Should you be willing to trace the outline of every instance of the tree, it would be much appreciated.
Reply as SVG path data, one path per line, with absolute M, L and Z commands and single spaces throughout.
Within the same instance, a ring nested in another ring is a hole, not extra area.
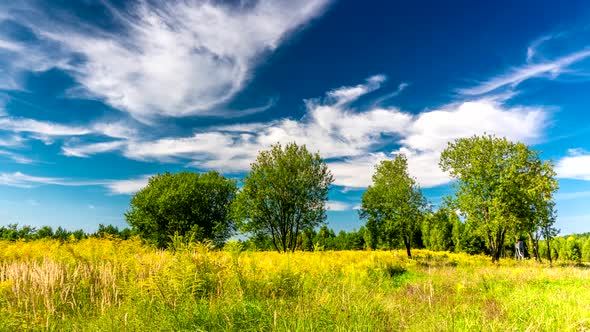
M 427 204 L 420 188 L 416 183 L 415 179 L 410 176 L 407 169 L 407 160 L 404 154 L 399 154 L 392 160 L 383 161 L 376 166 L 376 171 L 372 178 L 373 183 L 363 195 L 360 213 L 361 218 L 368 219 L 366 228 L 373 233 L 378 230 L 381 237 L 392 245 L 395 240 L 401 238 L 406 249 L 408 257 L 411 258 L 411 248 L 415 233 L 419 230 L 422 216 Z
M 231 234 L 234 229 L 234 223 L 230 217 L 229 208 L 235 197 L 237 190 L 236 182 L 226 178 L 216 172 L 210 172 L 202 174 L 190 172 L 182 172 L 173 174 L 167 172 L 150 178 L 147 186 L 133 196 L 130 209 L 125 215 L 127 222 L 141 237 L 153 243 L 159 247 L 165 247 L 170 241 L 172 236 L 176 233 L 183 236 L 192 235 L 195 240 L 209 239 L 216 244 L 222 244 Z
M 243 232 L 253 234 L 263 233 L 271 236 L 274 248 L 280 252 L 294 251 L 296 249 L 298 236 L 304 230 L 318 226 L 326 220 L 325 207 L 329 188 L 334 178 L 318 153 L 309 153 L 305 146 L 299 146 L 293 142 L 283 147 L 279 144 L 272 146 L 270 150 L 260 152 L 256 160 L 252 165 L 251 172 L 245 177 L 243 187 L 236 200 L 234 211 L 236 219 L 240 221 L 240 227 Z
M 485 239 L 494 263 L 499 259 L 507 235 L 511 233 L 525 232 L 531 236 L 531 242 L 536 239 L 536 253 L 538 257 L 538 241 L 541 224 L 549 222 L 549 208 L 553 193 L 556 189 L 556 183 L 553 177 L 554 173 L 551 164 L 540 160 L 537 153 L 522 143 L 513 143 L 504 138 L 484 135 L 458 139 L 449 143 L 447 148 L 441 153 L 440 167 L 458 181 L 453 185 L 456 189 L 453 203 L 467 219 L 467 223 L 480 235 Z
M 430 214 L 425 217 L 422 226 L 423 241 L 426 248 L 436 251 L 442 251 L 451 250 L 454 248 L 453 241 L 453 224 L 450 215 L 451 212 L 445 208 L 439 208 L 434 214 Z

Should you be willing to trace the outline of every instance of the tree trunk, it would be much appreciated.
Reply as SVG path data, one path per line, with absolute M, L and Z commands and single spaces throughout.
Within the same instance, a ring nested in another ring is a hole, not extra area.
M 535 249 L 535 246 L 533 237 L 531 233 L 529 232 L 527 232 L 527 233 L 529 240 L 530 244 L 532 253 L 535 260 L 537 261 L 539 260 L 538 255 L 538 254 Z
M 548 258 L 548 259 L 550 263 L 551 266 L 552 262 L 552 258 L 551 253 L 550 241 L 547 237 L 546 242 L 547 242 Z
M 408 258 L 412 259 L 411 252 L 410 243 L 409 239 L 405 236 L 401 236 L 403 237 L 404 245 L 405 245 L 408 257 Z
M 496 232 L 495 236 L 489 236 L 490 249 L 492 258 L 492 263 L 499 261 L 501 254 L 502 249 L 504 242 L 505 232 L 507 231 L 504 230 Z

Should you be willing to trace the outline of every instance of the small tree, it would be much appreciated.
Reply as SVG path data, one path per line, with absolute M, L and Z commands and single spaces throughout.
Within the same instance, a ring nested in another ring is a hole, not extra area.
M 240 227 L 243 232 L 255 235 L 263 233 L 271 236 L 275 249 L 280 252 L 294 251 L 296 249 L 298 236 L 304 230 L 316 227 L 323 223 L 326 217 L 325 208 L 329 187 L 334 180 L 325 163 L 318 153 L 309 153 L 305 146 L 299 146 L 293 142 L 283 147 L 279 144 L 272 146 L 270 150 L 260 152 L 256 160 L 252 165 L 251 172 L 245 177 L 243 187 L 237 198 L 234 208 L 236 219 L 240 221 Z
M 395 239 L 401 238 L 406 249 L 408 257 L 411 258 L 411 248 L 414 235 L 420 228 L 420 220 L 427 205 L 420 188 L 416 183 L 415 179 L 410 176 L 407 169 L 407 160 L 404 154 L 399 154 L 392 160 L 383 161 L 378 165 L 372 179 L 373 183 L 362 196 L 362 204 L 359 212 L 361 217 L 368 220 L 366 228 L 372 232 L 378 231 L 382 238 L 392 244 Z
M 170 238 L 176 233 L 182 236 L 191 234 L 195 240 L 210 239 L 216 244 L 222 244 L 231 234 L 234 228 L 234 224 L 229 213 L 229 208 L 236 194 L 237 188 L 235 181 L 226 178 L 216 172 L 203 173 L 183 172 L 172 174 L 167 172 L 150 178 L 147 186 L 133 196 L 130 209 L 125 215 L 127 222 L 141 237 L 155 244 L 159 247 L 164 247 L 170 243 Z

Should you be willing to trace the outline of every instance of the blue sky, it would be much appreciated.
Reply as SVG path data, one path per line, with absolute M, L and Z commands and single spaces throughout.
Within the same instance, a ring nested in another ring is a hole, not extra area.
M 149 176 L 162 172 L 217 170 L 230 177 L 241 179 L 258 152 L 277 142 L 296 142 L 322 154 L 336 178 L 329 205 L 328 222 L 334 230 L 359 228 L 362 224 L 356 210 L 377 162 L 401 152 L 408 156 L 410 170 L 434 205 L 451 192 L 449 177 L 438 168 L 438 156 L 449 140 L 484 132 L 527 143 L 555 162 L 561 188 L 557 194 L 558 226 L 564 234 L 590 231 L 590 44 L 590 5 L 585 1 L 489 1 L 399 1 L 262 0 L 258 1 L 143 1 L 20 1 L 0 4 L 0 224 L 59 225 L 72 229 L 95 230 L 99 223 L 125 226 L 124 215 L 131 195 L 145 184 Z

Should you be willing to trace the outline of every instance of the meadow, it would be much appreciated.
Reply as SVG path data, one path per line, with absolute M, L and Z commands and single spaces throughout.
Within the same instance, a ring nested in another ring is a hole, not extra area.
M 0 241 L 0 331 L 40 330 L 63 331 L 414 331 L 590 331 L 590 270 L 582 264 L 557 263 L 553 264 L 507 259 L 493 265 L 488 257 L 422 250 L 414 250 L 414 259 L 408 260 L 402 251 L 339 251 L 280 253 L 243 251 L 239 244 L 230 242 L 223 250 L 212 250 L 207 244 L 175 242 L 170 250 L 159 250 L 142 244 L 138 238 L 129 240 L 90 238 L 76 241 L 63 241 L 48 239 L 29 241 Z

